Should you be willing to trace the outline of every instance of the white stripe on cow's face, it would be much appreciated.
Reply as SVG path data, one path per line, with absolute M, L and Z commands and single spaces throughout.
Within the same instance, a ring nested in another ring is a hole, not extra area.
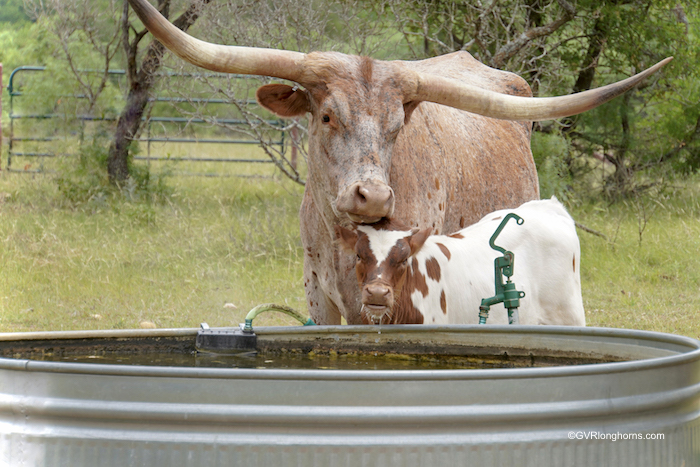
M 370 248 L 379 266 L 387 257 L 392 249 L 400 239 L 407 237 L 411 235 L 411 231 L 382 231 L 380 236 L 372 226 L 360 225 L 356 228 L 367 235 L 369 239 Z

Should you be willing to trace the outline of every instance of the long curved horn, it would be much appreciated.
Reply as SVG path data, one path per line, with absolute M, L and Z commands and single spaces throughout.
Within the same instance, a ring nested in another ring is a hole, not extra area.
M 185 61 L 203 68 L 219 72 L 247 74 L 269 76 L 296 81 L 301 77 L 303 68 L 301 64 L 305 56 L 303 53 L 274 49 L 218 45 L 206 42 L 193 38 L 173 25 L 166 19 L 146 0 L 128 0 L 132 7 L 148 30 L 165 46 Z
M 578 114 L 594 108 L 622 94 L 634 86 L 672 60 L 671 56 L 644 71 L 624 80 L 598 88 L 566 96 L 538 98 L 533 98 L 507 95 L 462 83 L 456 80 L 429 74 L 416 72 L 416 93 L 414 99 L 441 104 L 492 118 L 521 121 L 539 121 L 559 118 Z

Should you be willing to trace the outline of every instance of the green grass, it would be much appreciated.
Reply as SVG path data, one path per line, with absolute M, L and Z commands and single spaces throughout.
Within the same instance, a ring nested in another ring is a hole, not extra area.
M 305 309 L 302 283 L 302 258 L 297 215 L 302 189 L 290 182 L 269 180 L 228 178 L 223 179 L 177 178 L 171 180 L 175 192 L 162 204 L 135 204 L 124 201 L 92 202 L 78 208 L 68 208 L 55 201 L 60 198 L 48 178 L 5 174 L 0 179 L 0 266 L 0 331 L 17 331 L 136 328 L 142 320 L 151 320 L 159 327 L 197 327 L 203 320 L 214 326 L 236 325 L 254 305 L 267 302 L 285 303 L 298 309 Z M 263 316 L 255 322 L 263 325 L 269 318 Z M 285 318 L 273 318 L 274 323 L 285 323 Z
M 582 248 L 582 280 L 584 304 L 589 325 L 650 330 L 680 334 L 700 339 L 700 207 L 700 185 L 695 180 L 666 198 L 647 203 L 647 222 L 640 240 L 640 221 L 644 216 L 634 202 L 611 206 L 589 204 L 572 208 L 572 213 L 580 223 L 606 234 L 609 242 L 585 232 L 579 232 Z
M 270 302 L 284 303 L 306 313 L 302 276 L 303 255 L 299 237 L 298 211 L 302 187 L 281 179 L 259 179 L 176 177 L 167 180 L 173 191 L 162 203 L 134 203 L 121 199 L 96 200 L 75 207 L 63 202 L 49 178 L 3 173 L 0 177 L 0 331 L 30 331 L 137 328 L 142 320 L 152 321 L 159 327 L 197 327 L 203 320 L 214 326 L 235 326 L 254 305 Z M 698 256 L 700 249 L 700 184 L 695 180 L 653 206 L 659 206 L 648 219 L 640 244 L 638 215 L 634 203 L 614 205 L 579 203 L 569 207 L 577 221 L 608 236 L 608 241 L 581 231 L 583 296 L 589 325 L 662 331 L 700 338 L 700 270 Z M 279 314 L 256 318 L 256 325 L 293 324 L 292 320 Z

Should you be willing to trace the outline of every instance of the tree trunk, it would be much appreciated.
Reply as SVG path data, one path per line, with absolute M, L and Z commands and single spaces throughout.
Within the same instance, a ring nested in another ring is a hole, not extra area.
M 580 72 L 576 82 L 573 88 L 574 93 L 588 90 L 591 88 L 600 56 L 607 38 L 607 29 L 604 22 L 606 18 L 600 18 L 596 20 L 590 39 L 589 45 L 586 56 L 584 60 L 585 67 Z
M 128 158 L 130 146 L 133 139 L 140 129 L 144 112 L 148 102 L 148 96 L 152 83 L 145 86 L 140 82 L 134 82 L 130 87 L 126 104 L 118 119 L 113 141 L 110 147 L 107 164 L 108 174 L 112 183 L 120 184 L 129 177 L 129 163 Z
M 622 104 L 620 107 L 620 123 L 622 132 L 620 142 L 611 154 L 606 154 L 605 158 L 614 165 L 615 171 L 611 176 L 606 178 L 605 183 L 605 194 L 609 199 L 614 200 L 625 198 L 631 194 L 633 190 L 633 179 L 635 170 L 629 167 L 627 161 L 627 156 L 632 142 L 632 138 L 629 113 L 630 111 L 631 92 L 627 92 L 621 98 Z
M 584 66 L 580 71 L 571 93 L 576 93 L 588 90 L 591 88 L 595 75 L 599 57 L 602 53 L 607 37 L 607 32 L 605 24 L 605 17 L 596 19 L 589 41 L 589 45 L 583 62 Z M 562 120 L 562 130 L 564 134 L 568 134 L 575 129 L 578 119 L 577 115 L 572 117 L 568 117 Z
M 598 60 L 603 51 L 604 45 L 607 38 L 607 33 L 604 17 L 598 17 L 595 22 L 590 36 L 588 48 L 583 62 L 584 66 L 580 71 L 571 93 L 577 93 L 583 91 L 589 90 L 592 86 L 598 64 Z M 573 116 L 561 119 L 561 131 L 564 136 L 571 139 L 575 131 L 578 122 L 579 116 Z M 569 177 L 574 178 L 576 173 L 575 162 L 575 156 L 569 151 L 564 158 L 564 163 L 568 173 Z
M 142 119 L 147 106 L 150 92 L 156 80 L 156 73 L 161 67 L 165 48 L 160 42 L 153 40 L 148 47 L 139 70 L 136 65 L 136 57 L 139 43 L 146 34 L 146 30 L 136 33 L 133 41 L 129 43 L 129 30 L 131 26 L 128 20 L 128 4 L 125 0 L 123 23 L 124 44 L 127 57 L 127 71 L 129 82 L 129 89 L 125 106 L 118 119 L 113 141 L 109 149 L 107 164 L 108 175 L 111 182 L 118 185 L 124 182 L 130 176 L 129 165 L 129 149 L 142 124 Z M 199 3 L 192 3 L 186 11 L 173 22 L 175 26 L 186 32 L 199 16 Z M 159 0 L 158 8 L 167 19 L 171 0 Z M 204 0 L 200 3 L 209 3 L 210 0 Z

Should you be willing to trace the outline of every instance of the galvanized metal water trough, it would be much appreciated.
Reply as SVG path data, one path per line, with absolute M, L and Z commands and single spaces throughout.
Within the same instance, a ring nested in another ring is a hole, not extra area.
M 354 466 L 365 465 L 408 466 L 470 465 L 489 466 L 700 466 L 700 341 L 674 335 L 617 329 L 509 326 L 357 326 L 256 328 L 259 349 L 274 352 L 311 352 L 331 359 L 348 352 L 378 353 L 398 351 L 410 355 L 462 355 L 476 362 L 517 368 L 358 370 L 178 367 L 52 362 L 25 359 L 57 353 L 86 352 L 100 357 L 116 349 L 186 353 L 194 351 L 195 329 L 13 334 L 0 334 L 0 451 L 0 465 L 97 466 L 226 466 L 235 465 Z

